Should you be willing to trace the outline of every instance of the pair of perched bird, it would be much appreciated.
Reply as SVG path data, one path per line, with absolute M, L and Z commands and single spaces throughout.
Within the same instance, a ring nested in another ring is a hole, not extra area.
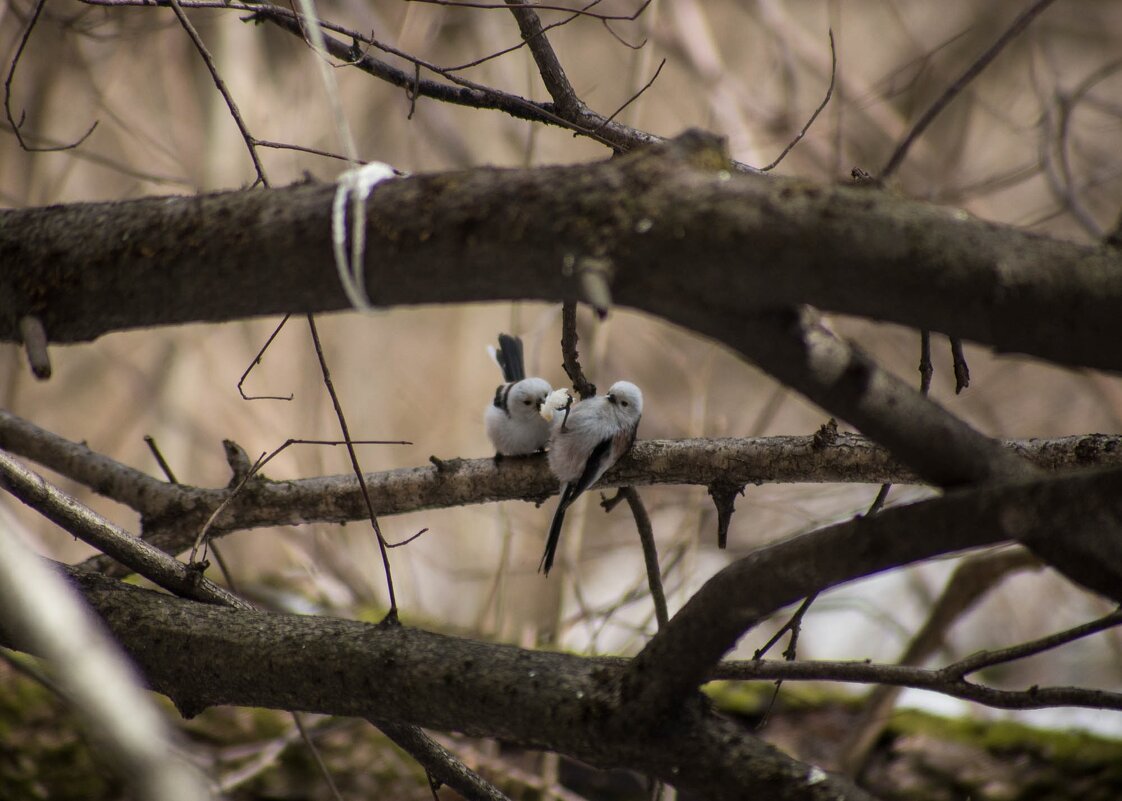
M 498 455 L 509 456 L 531 454 L 549 446 L 548 461 L 550 468 L 561 484 L 560 500 L 552 521 L 539 571 L 548 575 L 553 563 L 566 510 L 578 496 L 590 487 L 632 447 L 642 412 L 642 392 L 629 381 L 616 381 L 607 393 L 573 403 L 571 394 L 565 389 L 554 392 L 548 382 L 538 377 L 526 377 L 522 341 L 516 337 L 500 333 L 499 347 L 491 352 L 503 373 L 504 383 L 497 388 L 493 402 L 487 407 L 484 418 L 486 431 Z

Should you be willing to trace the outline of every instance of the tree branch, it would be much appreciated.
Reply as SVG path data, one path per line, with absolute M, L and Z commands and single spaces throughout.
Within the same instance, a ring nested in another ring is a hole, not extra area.
M 481 170 L 404 178 L 379 187 L 368 202 L 366 283 L 379 306 L 517 299 L 559 300 L 577 296 L 576 278 L 563 269 L 566 259 L 596 253 L 613 263 L 612 300 L 684 324 L 713 309 L 729 322 L 764 308 L 805 304 L 942 332 L 1002 350 L 1030 354 L 1065 364 L 1122 370 L 1122 353 L 1111 344 L 1122 339 L 1122 252 L 1050 239 L 864 187 L 820 186 L 799 179 L 721 173 L 721 153 L 703 148 L 693 158 L 663 147 L 596 164 L 523 170 Z M 0 211 L 0 262 L 10 266 L 0 278 L 0 341 L 18 341 L 18 320 L 27 313 L 40 317 L 52 342 L 80 341 L 130 328 L 348 308 L 333 274 L 305 267 L 331 253 L 329 216 L 334 185 L 305 184 L 284 189 Z M 734 337 L 727 323 L 709 333 L 724 343 Z
M 746 728 L 696 704 L 682 711 L 674 727 L 638 728 L 613 698 L 610 678 L 620 671 L 568 653 L 539 652 L 439 635 L 406 627 L 389 627 L 331 618 L 236 610 L 199 604 L 69 570 L 90 603 L 140 667 L 152 688 L 169 696 L 187 717 L 211 705 L 227 704 L 299 710 L 410 723 L 437 730 L 456 730 L 566 753 L 597 766 L 628 766 L 710 799 L 739 799 L 750 796 L 788 801 L 871 801 L 870 797 L 847 781 L 792 759 L 754 737 Z
M 825 447 L 814 436 L 640 441 L 604 478 L 602 486 L 707 485 L 724 478 L 740 484 L 809 482 L 920 483 L 917 476 L 863 436 L 841 432 Z M 233 493 L 230 487 L 211 489 L 161 482 L 144 473 L 42 429 L 6 411 L 0 410 L 0 448 L 33 461 L 140 512 L 148 541 L 176 554 L 189 546 L 206 520 Z M 543 458 L 528 458 L 495 465 L 492 459 L 444 460 L 441 468 L 429 466 L 365 474 L 377 515 L 390 515 L 476 503 L 517 500 L 540 502 L 557 490 Z M 321 522 L 343 523 L 367 518 L 368 513 L 353 474 L 273 482 L 264 478 L 246 483 L 241 494 L 213 523 L 214 536 L 249 528 Z M 1003 446 L 1043 469 L 1055 471 L 1092 466 L 1122 466 L 1122 436 L 1090 435 L 1051 439 L 1006 441 Z
M 1118 539 L 1122 526 L 1122 470 L 1080 473 L 951 492 L 941 498 L 887 510 L 762 548 L 719 572 L 703 586 L 637 656 L 621 683 L 621 694 L 640 720 L 653 721 L 669 713 L 693 692 L 740 637 L 776 609 L 840 583 L 943 553 L 1014 540 L 1036 546 L 1063 531 L 1064 536 Z M 1099 589 L 1116 593 L 1117 586 Z

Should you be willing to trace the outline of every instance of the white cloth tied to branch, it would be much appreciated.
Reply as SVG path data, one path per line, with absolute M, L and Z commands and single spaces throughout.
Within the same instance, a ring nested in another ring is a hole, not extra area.
M 338 176 L 332 211 L 332 237 L 335 262 L 341 284 L 349 301 L 354 308 L 361 311 L 371 311 L 373 307 L 367 293 L 363 266 L 365 251 L 365 203 L 375 185 L 396 175 L 394 168 L 382 162 L 371 162 L 346 171 Z M 352 209 L 351 222 L 351 246 L 348 254 L 346 244 L 346 211 L 349 200 Z

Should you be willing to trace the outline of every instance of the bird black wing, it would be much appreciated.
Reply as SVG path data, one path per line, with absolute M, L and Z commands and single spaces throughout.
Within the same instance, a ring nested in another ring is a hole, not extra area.
M 609 455 L 613 441 L 611 437 L 601 441 L 591 452 L 582 473 L 572 485 L 572 490 L 569 497 L 570 503 L 593 484 L 599 476 L 601 467 Z

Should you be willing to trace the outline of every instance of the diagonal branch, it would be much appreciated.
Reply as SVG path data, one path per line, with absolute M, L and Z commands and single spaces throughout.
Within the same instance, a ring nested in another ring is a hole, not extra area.
M 565 72 L 551 44 L 545 35 L 540 19 L 536 11 L 523 0 L 505 0 L 519 26 L 520 31 L 534 59 L 543 82 L 560 114 L 571 120 L 587 112 L 587 108 L 576 93 Z
M 763 548 L 722 570 L 701 588 L 668 624 L 655 635 L 630 666 L 620 685 L 622 695 L 640 720 L 655 721 L 670 713 L 689 698 L 741 636 L 774 610 L 840 583 L 944 553 L 1011 540 L 1038 543 L 1064 531 L 1064 537 L 1092 534 L 1117 540 L 1122 530 L 1122 470 L 1083 473 L 952 492 L 939 499 L 898 507 Z
M 1025 9 L 990 47 L 963 72 L 925 111 L 893 152 L 876 180 L 883 181 L 890 177 L 902 162 L 911 146 L 950 102 L 1000 54 L 1008 44 L 1020 34 L 1036 17 L 1050 6 L 1054 0 L 1036 0 Z

